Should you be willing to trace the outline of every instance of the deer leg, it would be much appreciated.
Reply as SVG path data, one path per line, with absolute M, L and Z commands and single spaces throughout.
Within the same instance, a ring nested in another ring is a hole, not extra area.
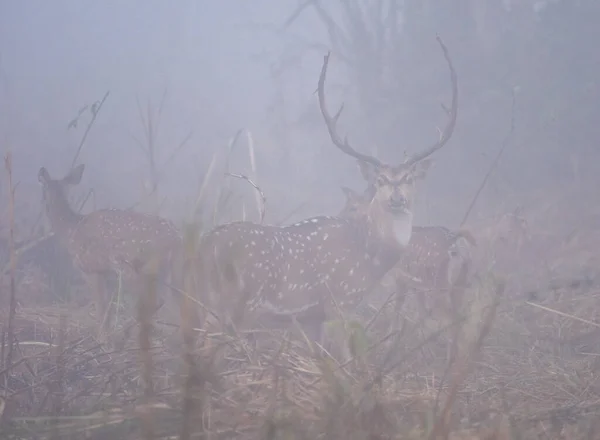
M 311 342 L 315 342 L 323 346 L 325 342 L 324 339 L 324 321 L 317 319 L 306 319 L 299 322 L 302 330 L 306 336 Z
M 182 325 L 181 327 L 183 339 L 188 338 L 187 342 L 191 343 L 193 336 L 193 328 L 200 328 L 204 324 L 205 318 L 205 312 L 199 310 L 199 306 L 192 299 L 199 296 L 203 303 L 207 303 L 205 296 L 210 286 L 202 261 L 198 262 L 193 261 L 193 258 L 182 252 L 174 252 L 167 261 L 167 289 L 171 293 L 170 297 L 177 304 Z
M 447 353 L 449 363 L 454 362 L 459 354 L 462 333 L 461 331 L 464 324 L 462 321 L 462 309 L 463 301 L 462 301 L 466 287 L 457 283 L 450 287 L 450 318 L 453 322 L 452 340 L 449 341 Z
M 230 324 L 234 326 L 235 329 L 239 329 L 244 327 L 244 323 L 245 317 L 248 307 L 248 301 L 250 297 L 250 292 L 246 289 L 236 302 L 233 308 L 233 312 L 229 316 L 230 320 Z
M 168 253 L 167 255 L 161 257 L 158 264 L 157 283 L 157 311 L 161 309 L 166 303 L 170 293 L 174 278 L 173 269 L 173 264 L 174 257 L 172 253 Z
M 449 364 L 455 361 L 459 353 L 459 347 L 461 334 L 461 330 L 463 326 L 462 318 L 463 308 L 463 301 L 467 284 L 468 273 L 469 267 L 467 262 L 462 262 L 458 268 L 454 267 L 448 269 L 448 273 L 457 273 L 456 277 L 449 276 L 447 285 L 449 286 L 448 293 L 448 313 L 450 321 L 452 325 L 451 339 L 448 343 L 447 350 L 447 358 Z
M 406 297 L 406 286 L 396 279 L 396 291 L 394 308 L 393 327 L 392 331 L 398 331 L 400 328 L 400 320 L 402 308 L 404 304 Z
M 412 290 L 412 292 L 416 297 L 419 309 L 418 328 L 422 339 L 424 340 L 429 337 L 433 332 L 437 331 L 439 327 L 439 323 L 435 320 L 432 307 L 429 307 L 427 303 L 428 296 L 435 296 L 435 289 L 427 289 L 420 286 Z M 420 349 L 421 354 L 426 358 L 435 358 L 435 345 L 436 341 L 431 341 L 431 343 L 422 345 Z M 437 341 L 441 338 L 438 336 Z M 432 321 L 434 325 L 432 326 Z
M 158 284 L 158 302 L 157 311 L 160 311 L 167 303 L 171 297 L 172 288 L 174 280 L 173 270 L 171 266 L 172 257 L 170 256 L 161 262 L 159 273 Z
M 408 294 L 410 294 L 416 300 L 418 308 L 417 316 L 418 316 L 416 324 L 417 324 L 416 331 L 423 340 L 427 337 L 428 331 L 427 325 L 429 317 L 429 314 L 425 296 L 426 292 L 420 287 L 413 287 L 405 283 L 404 284 L 399 278 L 396 282 L 396 288 L 397 294 L 395 307 L 394 326 L 394 330 L 398 331 L 400 328 L 399 323 L 399 319 L 401 315 L 401 310 Z M 428 357 L 432 354 L 430 348 L 428 354 L 428 348 L 423 344 L 419 350 L 424 357 Z
M 299 316 L 297 320 L 300 325 L 303 332 L 310 341 L 318 344 L 322 347 L 327 347 L 327 336 L 325 331 L 325 327 L 328 315 L 324 303 L 322 302 L 316 304 L 307 311 L 303 312 L 303 316 Z
M 142 273 L 136 277 L 134 286 L 135 291 L 133 292 L 138 301 L 138 307 L 139 317 L 150 321 L 152 316 L 157 312 L 160 307 L 158 304 L 159 284 L 159 279 L 158 272 L 154 270 Z
M 98 333 L 100 334 L 105 329 L 106 323 L 106 294 L 107 290 L 105 274 L 101 271 L 96 273 L 86 274 L 85 277 L 88 283 L 92 288 L 95 297 L 96 313 L 96 318 L 98 322 Z

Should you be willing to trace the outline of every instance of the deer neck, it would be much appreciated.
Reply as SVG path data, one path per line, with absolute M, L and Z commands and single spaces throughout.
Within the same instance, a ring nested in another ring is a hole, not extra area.
M 379 279 L 400 261 L 405 252 L 407 241 L 411 238 L 404 235 L 398 237 L 398 230 L 393 228 L 400 226 L 406 226 L 406 224 L 394 224 L 387 213 L 376 213 L 374 209 L 364 213 L 367 215 L 361 215 L 348 220 L 354 229 L 352 233 L 354 240 L 358 240 L 360 249 L 368 255 L 372 265 L 370 275 L 375 279 Z
M 413 225 L 413 217 L 412 213 L 407 213 L 401 216 L 392 216 L 388 213 L 383 211 L 379 206 L 372 206 L 367 217 L 368 227 L 368 234 L 371 240 L 380 243 L 382 249 L 399 254 L 403 253 L 408 245 L 411 238 Z
M 395 217 L 390 220 L 390 227 L 392 238 L 393 236 L 398 246 L 403 249 L 407 247 L 410 241 L 412 235 L 413 221 L 413 213 L 408 213 L 400 217 Z
M 59 238 L 65 238 L 74 230 L 84 217 L 84 216 L 73 211 L 65 197 L 61 197 L 48 201 L 46 204 L 46 214 L 52 230 Z

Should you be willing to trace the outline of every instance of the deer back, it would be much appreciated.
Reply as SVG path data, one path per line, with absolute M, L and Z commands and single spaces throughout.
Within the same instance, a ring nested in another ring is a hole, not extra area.
M 200 265 L 206 277 L 204 288 L 208 290 L 206 298 L 221 308 L 232 306 L 232 302 L 248 302 L 251 310 L 258 310 L 277 315 L 295 315 L 331 297 L 342 306 L 350 306 L 360 299 L 361 295 L 372 287 L 398 260 L 400 250 L 387 247 L 369 234 L 367 222 L 357 219 L 344 219 L 333 217 L 315 217 L 286 227 L 262 226 L 247 222 L 238 222 L 217 227 L 202 238 L 199 250 Z
M 180 243 L 179 232 L 171 222 L 162 218 L 133 211 L 126 211 L 115 209 L 107 209 L 93 212 L 83 217 L 77 226 L 73 228 L 68 240 L 68 248 L 84 271 L 96 271 L 117 270 L 129 276 L 135 271 L 142 269 L 152 258 L 167 259 Z

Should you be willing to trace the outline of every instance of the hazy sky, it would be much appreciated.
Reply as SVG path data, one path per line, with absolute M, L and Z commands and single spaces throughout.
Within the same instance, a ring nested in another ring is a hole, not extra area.
M 87 164 L 86 178 L 107 191 L 106 198 L 123 196 L 127 191 L 118 194 L 101 180 L 109 174 L 121 180 L 125 174 L 145 168 L 132 137 L 143 136 L 137 105 L 138 98 L 145 112 L 148 102 L 157 107 L 164 90 L 169 92 L 161 123 L 161 141 L 170 145 L 178 143 L 192 130 L 193 136 L 186 153 L 199 159 L 183 163 L 183 173 L 193 173 L 196 166 L 207 165 L 201 161 L 203 149 L 210 151 L 241 127 L 257 129 L 265 119 L 265 110 L 274 92 L 268 64 L 277 58 L 284 41 L 272 32 L 255 26 L 262 24 L 281 24 L 294 7 L 295 1 L 209 1 L 179 0 L 174 2 L 160 1 L 37 1 L 0 2 L 0 42 L 2 93 L 2 135 L 15 152 L 17 172 L 22 172 L 21 179 L 34 181 L 38 166 L 47 165 L 53 174 L 62 173 L 69 165 L 87 118 L 77 131 L 67 131 L 66 126 L 82 106 L 100 99 L 108 89 L 111 93 L 80 159 Z M 296 75 L 301 80 L 285 93 L 293 100 L 295 89 L 300 102 L 312 99 L 320 59 L 315 57 L 314 76 Z
M 145 113 L 149 107 L 156 109 L 164 92 L 168 92 L 157 141 L 160 164 L 189 133 L 193 135 L 185 150 L 168 171 L 164 189 L 169 195 L 181 198 L 193 194 L 208 165 L 212 152 L 224 145 L 239 128 L 247 128 L 255 136 L 260 178 L 273 209 L 287 210 L 312 197 L 312 206 L 304 214 L 335 213 L 343 203 L 339 185 L 349 185 L 360 190 L 362 183 L 353 160 L 341 157 L 327 139 L 314 94 L 325 45 L 303 56 L 295 57 L 301 44 L 294 45 L 298 38 L 311 43 L 327 43 L 327 36 L 313 10 L 308 10 L 284 35 L 276 31 L 298 4 L 296 0 L 176 0 L 42 0 L 0 1 L 0 140 L 15 152 L 15 172 L 24 192 L 30 185 L 33 196 L 40 197 L 35 175 L 42 164 L 56 177 L 67 170 L 89 117 L 85 117 L 76 131 L 66 129 L 81 107 L 100 99 L 108 89 L 111 93 L 91 133 L 79 161 L 87 164 L 82 188 L 95 188 L 98 206 L 128 206 L 140 199 L 148 167 L 134 139 L 144 138 L 137 102 Z M 437 163 L 424 185 L 434 189 L 439 204 L 449 201 L 459 187 L 463 194 L 455 215 L 464 210 L 505 134 L 510 120 L 510 92 L 511 82 L 494 88 L 482 80 L 484 59 L 464 57 L 472 52 L 453 27 L 459 26 L 440 11 L 439 23 L 411 40 L 412 50 L 421 54 L 422 65 L 402 65 L 403 84 L 415 99 L 428 99 L 412 136 L 390 139 L 387 152 L 428 144 L 441 120 L 438 99 L 447 99 L 447 73 L 435 72 L 443 98 L 431 93 L 431 84 L 420 81 L 427 65 L 443 66 L 433 35 L 442 28 L 459 70 L 461 101 L 457 130 L 449 146 L 436 155 Z M 345 94 L 344 122 L 354 138 L 370 139 L 360 123 L 352 124 L 352 117 L 366 120 L 349 92 Z M 517 132 L 531 126 L 526 117 L 541 115 L 540 106 L 534 102 L 526 116 L 526 93 L 535 88 L 530 86 L 520 96 Z M 285 125 L 281 132 L 287 139 L 277 139 L 269 130 L 285 117 L 308 120 L 302 128 Z M 492 21 L 488 36 L 492 42 L 506 37 L 502 27 Z M 287 114 L 268 112 L 281 90 Z M 492 74 L 504 63 L 501 52 L 489 55 Z M 328 92 L 336 93 L 335 83 L 338 63 L 333 63 Z M 527 74 L 531 55 L 524 51 L 519 69 Z M 287 60 L 293 64 L 280 79 L 273 74 Z M 414 112 L 410 103 L 392 101 L 404 113 Z M 515 25 L 501 12 L 495 12 L 503 26 Z M 504 165 L 503 173 L 516 169 L 520 175 L 530 176 L 520 168 Z M 504 162 L 519 151 L 513 148 L 504 155 Z M 501 97 L 485 101 L 478 96 L 493 96 Z M 453 182 L 453 187 L 444 184 L 451 175 Z M 332 111 L 338 96 L 331 98 Z M 480 165 L 464 166 L 474 160 Z

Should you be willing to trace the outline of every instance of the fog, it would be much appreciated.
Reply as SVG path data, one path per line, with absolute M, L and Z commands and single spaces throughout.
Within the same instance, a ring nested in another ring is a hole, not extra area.
M 0 438 L 78 438 L 190 438 L 192 434 L 223 438 L 476 438 L 535 438 L 597 438 L 599 325 L 600 247 L 600 50 L 600 1 L 596 0 L 69 0 L 0 1 L 0 152 L 6 159 L 0 172 L 0 335 Z M 338 131 L 358 151 L 393 166 L 439 142 L 451 111 L 453 65 L 458 78 L 458 117 L 450 141 L 432 155 L 433 163 L 413 194 L 411 182 L 426 161 L 414 161 L 415 168 L 379 166 L 370 187 L 357 162 L 328 131 L 316 91 L 326 53 L 330 64 L 325 87 L 330 115 L 339 112 Z M 341 211 L 349 189 L 371 196 L 367 209 L 361 198 L 350 214 Z M 293 225 L 281 230 L 232 220 L 261 221 L 261 192 L 266 202 L 264 225 Z M 198 245 L 190 231 L 208 232 Z
M 330 111 L 345 103 L 339 129 L 357 149 L 394 163 L 434 142 L 446 119 L 439 103 L 449 104 L 451 81 L 435 38 L 438 33 L 447 45 L 459 77 L 459 119 L 453 138 L 435 157 L 435 166 L 419 188 L 417 223 L 458 226 L 509 133 L 512 117 L 515 127 L 476 204 L 472 216 L 511 211 L 527 202 L 524 197 L 546 191 L 551 193 L 576 181 L 596 182 L 599 129 L 596 123 L 599 67 L 592 37 L 598 33 L 591 18 L 598 8 L 592 1 L 480 2 L 460 1 L 455 8 L 434 2 L 407 2 L 394 17 L 385 13 L 393 2 L 383 2 L 380 16 L 374 7 L 365 12 L 365 25 L 349 19 L 340 2 L 331 2 L 324 11 L 337 25 L 329 29 L 318 8 L 310 5 L 299 9 L 296 1 L 127 1 L 58 1 L 1 2 L 0 7 L 0 131 L 4 151 L 13 150 L 18 194 L 33 214 L 38 205 L 37 169 L 45 165 L 54 177 L 67 172 L 91 116 L 85 111 L 76 128 L 67 128 L 80 109 L 97 101 L 110 92 L 91 129 L 78 161 L 87 164 L 82 190 L 94 189 L 96 207 L 137 205 L 150 184 L 149 164 L 139 145 L 145 143 L 143 121 L 151 110 L 159 124 L 156 136 L 157 164 L 161 169 L 160 196 L 167 199 L 161 214 L 179 220 L 190 213 L 189 206 L 216 150 L 223 149 L 239 129 L 245 130 L 231 158 L 230 172 L 251 174 L 246 146 L 249 133 L 256 153 L 256 179 L 267 197 L 267 223 L 317 214 L 335 214 L 343 205 L 342 184 L 362 191 L 365 186 L 354 160 L 338 151 L 328 138 L 314 94 L 324 53 L 333 50 L 327 87 Z M 243 198 L 248 218 L 257 220 L 252 189 L 245 181 L 228 181 Z M 332 39 L 334 27 L 339 35 Z

